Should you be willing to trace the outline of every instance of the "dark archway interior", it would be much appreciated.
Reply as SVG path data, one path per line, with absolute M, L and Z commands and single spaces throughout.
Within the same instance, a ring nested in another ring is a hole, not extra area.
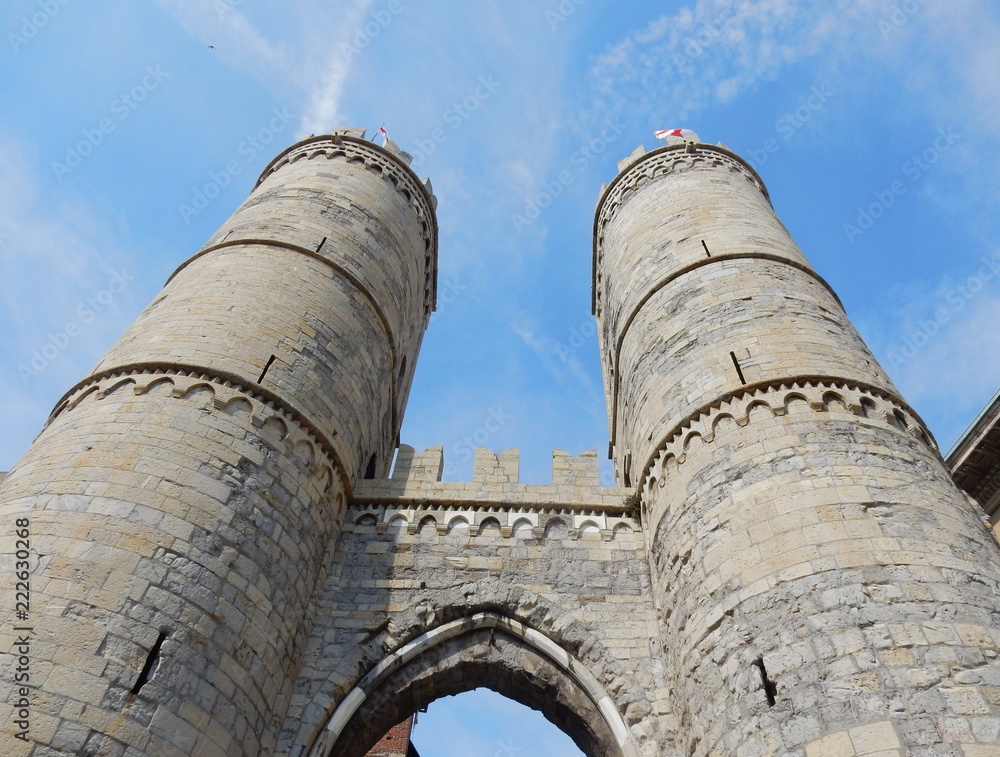
M 368 697 L 344 729 L 328 757 L 362 757 L 393 725 L 439 698 L 485 687 L 540 712 L 552 723 L 570 737 L 587 757 L 622 757 L 622 753 L 606 721 L 591 698 L 563 669 L 523 642 L 496 629 L 484 628 L 455 637 L 425 651 L 387 677 Z

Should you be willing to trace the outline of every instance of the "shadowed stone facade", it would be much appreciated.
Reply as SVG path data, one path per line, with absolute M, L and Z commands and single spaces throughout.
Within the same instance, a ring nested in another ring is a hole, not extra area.
M 418 452 L 397 441 L 422 336 L 435 302 L 437 232 L 431 188 L 412 173 L 406 153 L 368 143 L 360 130 L 340 129 L 293 145 L 272 162 L 243 206 L 172 279 L 98 365 L 59 402 L 41 435 L 0 484 L 0 521 L 13 544 L 18 518 L 31 522 L 30 730 L 21 728 L 11 653 L 2 669 L 0 752 L 21 757 L 179 755 L 361 757 L 393 726 L 438 697 L 486 686 L 541 711 L 592 757 L 1000 755 L 1000 550 L 972 500 L 956 488 L 924 424 L 901 397 L 775 215 L 760 177 L 729 149 L 678 137 L 651 153 L 636 150 L 601 194 L 594 224 L 594 295 L 618 488 L 600 486 L 596 453 L 553 453 L 553 485 L 519 484 L 517 452 L 477 449 L 472 482 L 443 482 L 441 448 Z M 5 583 L 0 649 L 16 648 L 15 588 Z M 629 494 L 641 498 L 642 528 L 624 512 Z

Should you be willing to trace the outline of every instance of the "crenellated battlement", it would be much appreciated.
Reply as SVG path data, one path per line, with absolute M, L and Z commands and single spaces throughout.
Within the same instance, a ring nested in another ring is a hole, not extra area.
M 552 455 L 553 486 L 540 485 L 547 489 L 555 487 L 590 490 L 595 489 L 617 489 L 617 487 L 603 487 L 600 483 L 600 475 L 596 450 L 585 451 L 575 458 L 564 450 L 554 449 Z M 464 483 L 460 482 L 442 482 L 441 478 L 444 468 L 443 446 L 437 445 L 419 453 L 409 445 L 401 444 L 389 479 L 393 482 L 421 482 Z M 499 484 L 525 486 L 536 486 L 519 483 L 520 449 L 514 448 L 497 453 L 479 445 L 475 451 L 472 482 L 464 482 L 474 484 Z
M 443 447 L 436 446 L 419 453 L 409 445 L 401 445 L 390 478 L 381 480 L 366 480 L 357 482 L 352 500 L 356 504 L 376 504 L 388 502 L 412 504 L 503 509 L 518 508 L 555 508 L 595 512 L 621 513 L 622 500 L 632 492 L 630 488 L 601 486 L 596 451 L 591 449 L 576 458 L 561 450 L 554 450 L 552 460 L 553 484 L 523 484 L 518 481 L 520 450 L 512 449 L 497 454 L 484 447 L 476 447 L 472 482 L 441 481 L 444 464 Z
M 493 534 L 504 537 L 552 538 L 554 533 L 561 538 L 600 538 L 608 542 L 621 533 L 632 533 L 638 527 L 623 511 L 623 501 L 633 490 L 625 488 L 601 486 L 596 451 L 591 449 L 575 458 L 562 450 L 553 450 L 552 465 L 553 481 L 551 485 L 518 483 L 520 450 L 516 448 L 497 453 L 483 447 L 476 447 L 472 482 L 440 481 L 444 466 L 443 447 L 436 446 L 419 453 L 410 446 L 401 444 L 390 479 L 360 481 L 355 487 L 345 531 L 369 524 L 381 535 L 393 530 L 415 534 L 429 524 L 441 536 L 461 530 L 472 537 Z
M 635 522 L 624 514 L 622 502 L 633 490 L 601 485 L 595 449 L 575 457 L 559 449 L 552 451 L 552 484 L 522 484 L 517 480 L 522 452 L 517 448 L 498 453 L 477 446 L 471 481 L 441 481 L 445 452 L 439 445 L 420 452 L 405 444 L 400 446 L 390 478 L 379 481 L 360 481 L 356 485 L 344 529 L 349 532 L 371 526 L 381 535 L 394 531 L 414 535 L 429 526 L 440 536 L 462 531 L 472 537 L 493 535 L 509 538 L 599 538 L 607 542 L 637 530 Z

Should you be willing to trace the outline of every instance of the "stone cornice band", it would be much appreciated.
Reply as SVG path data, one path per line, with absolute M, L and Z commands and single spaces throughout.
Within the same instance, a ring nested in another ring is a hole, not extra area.
M 613 354 L 614 364 L 614 372 L 611 378 L 611 417 L 610 438 L 613 445 L 617 437 L 617 413 L 619 392 L 620 356 L 625 337 L 638 313 L 653 295 L 680 277 L 704 266 L 717 262 L 742 259 L 764 260 L 787 265 L 809 275 L 825 288 L 843 309 L 843 304 L 830 285 L 809 266 L 781 256 L 768 253 L 751 252 L 723 254 L 698 260 L 673 272 L 655 284 L 630 312 L 620 331 Z
M 724 412 L 722 406 L 730 401 L 746 399 L 750 401 L 768 394 L 785 390 L 793 393 L 808 388 L 821 388 L 824 392 L 838 389 L 858 391 L 888 403 L 894 408 L 909 415 L 919 426 L 918 435 L 942 463 L 937 447 L 923 419 L 899 396 L 880 387 L 868 383 L 831 376 L 815 375 L 807 375 L 766 380 L 743 386 L 739 389 L 728 392 L 703 405 L 690 413 L 663 436 L 644 463 L 636 488 L 640 492 L 644 490 L 649 475 L 657 460 L 664 451 L 702 418 L 707 419 Z
M 58 402 L 46 422 L 46 427 L 64 411 L 72 410 L 102 382 L 108 379 L 124 379 L 135 376 L 160 376 L 167 377 L 180 376 L 212 382 L 234 390 L 250 399 L 258 401 L 285 416 L 301 429 L 307 437 L 311 437 L 328 459 L 333 469 L 337 471 L 344 487 L 345 495 L 350 498 L 352 490 L 351 482 L 345 467 L 330 438 L 301 411 L 277 394 L 260 385 L 229 372 L 200 366 L 176 363 L 147 362 L 122 365 L 107 369 L 91 375 L 76 384 Z

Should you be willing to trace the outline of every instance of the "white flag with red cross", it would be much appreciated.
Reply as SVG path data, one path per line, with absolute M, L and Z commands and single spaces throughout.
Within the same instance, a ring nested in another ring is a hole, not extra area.
M 676 129 L 660 130 L 653 131 L 658 140 L 662 140 L 670 137 L 695 138 L 697 135 L 692 130 L 681 128 Z

